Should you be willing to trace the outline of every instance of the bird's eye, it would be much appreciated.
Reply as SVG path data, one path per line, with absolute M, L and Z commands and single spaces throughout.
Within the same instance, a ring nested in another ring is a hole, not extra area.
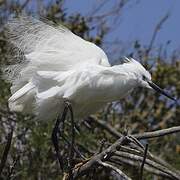
M 143 74 L 142 79 L 144 82 L 146 79 L 146 78 Z

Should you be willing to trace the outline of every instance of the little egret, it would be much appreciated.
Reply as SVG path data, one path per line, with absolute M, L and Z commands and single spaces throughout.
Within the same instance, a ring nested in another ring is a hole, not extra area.
M 51 120 L 57 118 L 58 114 L 62 114 L 61 120 L 65 119 L 68 108 L 73 116 L 74 113 L 75 118 L 81 118 L 94 113 L 105 105 L 106 103 L 118 100 L 124 97 L 136 87 L 143 87 L 156 90 L 157 91 L 173 100 L 176 100 L 152 82 L 150 73 L 138 62 L 131 58 L 124 58 L 124 62 L 122 64 L 111 66 L 106 55 L 103 50 L 92 43 L 85 40 L 74 34 L 62 25 L 54 26 L 31 17 L 26 16 L 12 19 L 6 25 L 7 34 L 10 42 L 24 53 L 24 60 L 9 66 L 4 69 L 5 73 L 5 78 L 12 83 L 11 91 L 12 95 L 9 99 L 9 107 L 11 111 L 27 113 L 32 113 L 36 115 L 38 119 L 47 120 Z M 55 149 L 58 156 L 58 151 L 57 134 L 60 121 L 58 118 L 52 134 L 52 138 Z M 58 157 L 61 166 L 61 159 Z

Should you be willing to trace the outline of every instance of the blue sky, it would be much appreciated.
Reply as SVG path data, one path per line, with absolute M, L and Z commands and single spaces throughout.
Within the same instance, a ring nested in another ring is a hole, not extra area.
M 158 34 L 157 38 L 154 45 L 158 45 L 165 44 L 168 40 L 172 40 L 169 46 L 169 50 L 180 49 L 180 9 L 179 11 L 180 5 L 180 0 L 142 0 L 136 1 L 138 0 L 132 0 L 130 4 L 126 7 L 123 10 L 120 22 L 116 28 L 113 32 L 108 34 L 106 40 L 110 40 L 117 39 L 122 41 L 127 44 L 136 40 L 140 40 L 141 43 L 145 45 L 148 44 L 152 36 L 153 31 L 156 25 L 164 15 L 168 12 L 171 14 L 169 18 L 163 25 L 163 27 Z M 80 13 L 86 15 L 91 12 L 94 6 L 98 2 L 101 0 L 65 0 L 65 6 L 67 13 Z M 104 7 L 104 11 L 111 7 L 116 0 L 109 0 L 108 4 Z

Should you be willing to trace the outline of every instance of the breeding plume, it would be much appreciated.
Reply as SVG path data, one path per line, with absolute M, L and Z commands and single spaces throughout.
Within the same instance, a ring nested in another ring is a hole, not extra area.
M 174 100 L 176 100 L 152 82 L 150 73 L 138 62 L 131 58 L 124 58 L 124 62 L 119 65 L 111 66 L 106 55 L 103 50 L 94 44 L 83 39 L 74 34 L 66 28 L 60 25 L 54 27 L 39 20 L 29 17 L 21 17 L 10 20 L 6 26 L 8 37 L 10 42 L 24 53 L 24 60 L 18 63 L 14 61 L 14 65 L 9 66 L 4 69 L 6 79 L 10 80 L 12 83 L 11 91 L 12 95 L 9 99 L 9 106 L 10 110 L 26 113 L 34 113 L 38 119 L 45 120 L 54 120 L 59 114 L 63 113 L 67 101 L 71 105 L 75 118 L 81 118 L 87 116 L 95 112 L 101 108 L 108 102 L 118 100 L 124 97 L 136 87 L 143 87 L 155 90 Z

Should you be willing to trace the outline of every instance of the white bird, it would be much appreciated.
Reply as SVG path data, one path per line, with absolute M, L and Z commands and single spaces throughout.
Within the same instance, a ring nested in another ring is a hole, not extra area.
M 22 62 L 9 66 L 5 69 L 6 75 L 6 79 L 10 80 L 12 83 L 11 91 L 12 95 L 9 99 L 9 107 L 11 111 L 16 111 L 26 113 L 34 113 L 38 119 L 47 120 L 55 119 L 64 110 L 64 102 L 67 101 L 71 104 L 75 118 L 81 118 L 94 113 L 105 105 L 106 103 L 121 99 L 131 92 L 134 88 L 139 86 L 151 89 L 153 88 L 170 98 L 176 100 L 173 98 L 152 82 L 150 73 L 138 62 L 131 58 L 125 58 L 123 64 L 111 66 L 106 55 L 103 50 L 94 44 L 83 39 L 74 34 L 69 30 L 61 25 L 55 27 L 31 17 L 22 17 L 18 18 L 15 18 L 9 21 L 6 26 L 10 42 L 20 49 L 24 54 L 25 58 Z

